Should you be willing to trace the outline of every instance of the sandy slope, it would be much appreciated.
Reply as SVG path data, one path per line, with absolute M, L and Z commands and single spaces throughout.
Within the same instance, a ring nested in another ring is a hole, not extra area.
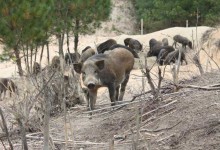
M 99 36 L 96 34 L 94 35 L 80 36 L 79 43 L 79 51 L 83 49 L 85 47 L 89 45 L 94 48 L 95 48 L 97 44 L 102 42 L 110 38 L 111 38 L 115 39 L 118 43 L 123 44 L 123 40 L 128 37 L 131 37 L 136 39 L 140 41 L 144 46 L 144 50 L 147 51 L 149 46 L 149 41 L 151 38 L 155 38 L 159 40 L 160 40 L 165 37 L 167 37 L 171 45 L 173 42 L 172 37 L 176 34 L 182 34 L 182 35 L 187 37 L 192 40 L 192 32 L 195 39 L 196 35 L 196 28 L 194 27 L 187 28 L 177 27 L 173 27 L 175 28 L 170 28 L 152 33 L 143 35 L 127 35 L 123 34 L 118 36 Z M 13 75 L 15 75 L 15 71 L 16 65 L 11 62 L 3 62 L 5 63 L 0 63 L 0 67 L 1 71 L 0 77 L 9 77 Z M 58 47 L 56 42 L 52 42 L 50 46 L 50 60 L 53 56 L 58 55 Z M 208 28 L 210 27 L 198 27 L 197 32 L 197 36 L 199 40 L 201 36 Z M 43 55 L 43 64 L 41 65 L 45 66 L 47 64 L 46 59 L 46 50 Z M 73 40 L 71 40 L 70 45 L 71 52 L 73 52 L 73 49 L 74 45 Z M 64 46 L 64 50 L 66 50 L 66 46 Z M 37 59 L 38 61 L 39 59 L 39 54 Z

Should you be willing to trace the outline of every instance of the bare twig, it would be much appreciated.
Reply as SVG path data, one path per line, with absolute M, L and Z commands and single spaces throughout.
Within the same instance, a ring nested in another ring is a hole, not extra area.
M 193 57 L 193 60 L 196 66 L 199 68 L 200 74 L 204 74 L 204 71 L 200 62 L 199 58 L 198 53 Z
M 7 150 L 6 146 L 5 145 L 1 139 L 0 139 L 3 146 L 5 150 Z
M 167 107 L 170 105 L 171 105 L 177 102 L 177 100 L 173 100 L 175 101 L 172 101 L 168 103 L 157 108 L 146 113 L 142 115 L 142 117 L 150 114 L 154 112 L 159 110 L 160 109 Z
M 28 150 L 27 140 L 26 137 L 26 133 L 25 128 L 23 122 L 22 122 L 20 117 L 15 119 L 17 120 L 17 121 L 20 127 L 21 132 L 22 146 L 24 150 Z
M 9 137 L 9 133 L 7 127 L 7 126 L 3 113 L 2 109 L 0 107 L 0 113 L 3 125 L 5 133 L 6 133 L 7 139 L 9 143 L 10 149 L 13 150 L 13 146 Z
M 220 69 L 220 68 L 215 60 L 210 56 L 209 55 L 202 47 L 202 50 L 206 53 L 209 58 L 211 58 L 211 59 L 215 64 L 218 68 L 219 71 Z

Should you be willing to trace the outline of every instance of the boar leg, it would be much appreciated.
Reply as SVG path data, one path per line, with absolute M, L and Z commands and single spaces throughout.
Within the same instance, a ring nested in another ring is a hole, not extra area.
M 120 85 L 116 87 L 116 92 L 115 101 L 118 101 L 119 95 L 119 91 Z
M 108 86 L 108 87 L 110 99 L 112 103 L 111 102 L 111 106 L 115 105 L 116 99 L 116 95 L 117 91 L 116 93 L 117 88 L 113 85 L 112 85 Z
M 95 91 L 89 91 L 89 99 L 87 99 L 88 101 L 88 109 L 90 110 L 94 110 L 95 105 L 97 97 L 97 90 L 93 90 Z
M 126 73 L 126 76 L 124 80 L 121 85 L 120 94 L 120 95 L 118 100 L 121 101 L 123 100 L 123 98 L 125 91 L 126 86 L 128 82 L 130 75 L 130 71 L 127 75 Z

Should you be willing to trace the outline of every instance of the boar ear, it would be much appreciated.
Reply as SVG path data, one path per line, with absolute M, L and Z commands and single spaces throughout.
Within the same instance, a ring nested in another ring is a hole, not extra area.
M 101 61 L 98 61 L 95 63 L 100 71 L 101 70 L 104 68 L 104 60 L 99 60 Z
M 76 63 L 72 64 L 74 65 L 74 70 L 78 73 L 80 74 L 81 72 L 82 67 L 82 63 Z

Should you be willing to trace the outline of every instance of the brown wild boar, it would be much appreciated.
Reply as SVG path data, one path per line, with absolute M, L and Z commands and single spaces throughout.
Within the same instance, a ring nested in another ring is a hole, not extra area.
M 83 63 L 84 62 L 90 57 L 95 54 L 95 50 L 90 47 L 91 48 L 86 49 L 86 51 L 83 51 L 79 60 L 79 62 Z
M 123 98 L 126 86 L 129 79 L 130 73 L 133 67 L 134 63 L 134 57 L 132 53 L 127 50 L 123 48 L 116 48 L 106 54 L 98 54 L 94 55 L 86 60 L 84 63 L 78 63 L 74 64 L 74 68 L 77 73 L 82 73 L 82 79 L 83 83 L 87 88 L 89 95 L 87 101 L 88 99 L 88 107 L 92 110 L 94 109 L 97 97 L 97 92 L 100 87 L 107 87 L 109 91 L 110 99 L 113 106 L 117 101 L 121 101 Z M 120 89 L 120 94 L 119 91 L 119 87 Z
M 12 92 L 16 92 L 17 91 L 17 87 L 14 82 L 10 79 L 6 78 L 0 78 L 0 100 L 2 97 L 2 92 L 4 95 L 3 94 L 3 99 L 4 99 L 6 95 L 6 91 L 9 90 L 10 92 L 10 98 L 12 93 Z
M 80 52 L 83 53 L 87 50 L 91 48 L 92 47 L 88 46 L 84 48 L 84 49 Z
M 33 69 L 33 74 L 36 75 L 41 72 L 41 67 L 39 63 L 38 62 L 34 62 Z

